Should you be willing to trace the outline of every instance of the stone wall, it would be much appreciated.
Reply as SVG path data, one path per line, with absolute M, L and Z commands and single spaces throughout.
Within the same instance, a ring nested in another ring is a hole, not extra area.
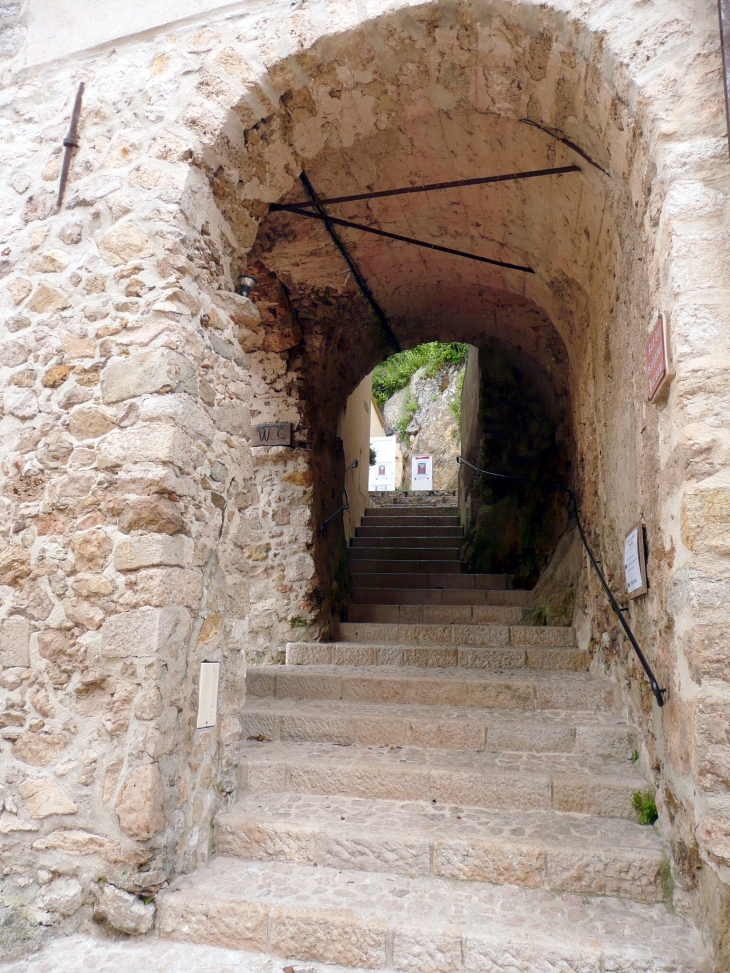
M 344 538 L 336 529 L 320 541 L 314 528 L 340 503 L 344 463 L 335 432 L 347 394 L 393 347 L 316 221 L 269 212 L 270 202 L 304 198 L 296 178 L 303 168 L 323 195 L 577 161 L 581 174 L 505 187 L 478 198 L 456 195 L 349 212 L 410 233 L 529 267 L 534 275 L 391 246 L 345 232 L 403 347 L 431 340 L 496 341 L 531 358 L 555 384 L 560 344 L 567 350 L 577 488 L 610 582 L 619 588 L 623 534 L 640 517 L 647 527 L 651 592 L 631 607 L 631 621 L 670 696 L 662 712 L 657 709 L 592 580 L 581 591 L 582 640 L 621 683 L 628 712 L 643 727 L 642 763 L 655 777 L 682 907 L 697 910 L 715 955 L 726 949 L 730 841 L 727 624 L 727 238 L 728 162 L 714 0 L 645 2 L 391 2 L 181 6 L 175 25 L 162 4 L 148 4 L 138 23 L 124 4 L 113 14 L 89 1 L 38 7 L 62 21 L 55 33 L 29 4 L 18 4 L 3 46 L 1 304 L 0 374 L 3 384 L 0 588 L 3 896 L 22 922 L 74 923 L 89 913 L 94 882 L 151 894 L 173 871 L 192 867 L 209 853 L 209 817 L 234 792 L 246 659 L 274 660 L 291 632 L 325 633 L 339 593 Z M 677 375 L 663 404 L 644 402 L 644 345 L 654 310 L 669 316 Z M 194 731 L 199 660 L 223 661 L 219 726 Z M 64 207 L 54 205 L 71 104 L 81 80 L 87 85 Z M 251 448 L 250 423 L 292 421 L 296 448 Z M 260 278 L 251 303 L 230 294 L 244 267 Z

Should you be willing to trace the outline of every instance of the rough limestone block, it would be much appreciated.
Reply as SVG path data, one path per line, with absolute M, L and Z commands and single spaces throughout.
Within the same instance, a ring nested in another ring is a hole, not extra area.
M 193 543 L 190 538 L 180 535 L 170 535 L 161 533 L 130 536 L 120 541 L 117 545 L 114 555 L 114 567 L 120 571 L 128 571 L 157 566 L 182 567 L 189 567 L 193 557 Z
M 417 719 L 406 719 L 406 741 L 408 746 L 437 749 L 447 749 L 461 751 L 476 751 L 483 750 L 485 745 L 485 727 L 476 720 L 443 719 L 439 720 Z
M 663 896 L 661 873 L 663 861 L 661 852 L 629 847 L 595 848 L 581 848 L 571 844 L 566 846 L 550 845 L 547 856 L 547 885 L 552 889 L 590 894 L 625 897 L 644 902 L 660 902 Z
M 431 772 L 431 795 L 443 803 L 473 805 L 482 807 L 527 810 L 550 810 L 550 776 L 536 773 L 524 774 L 485 771 L 478 774 L 466 772 L 436 769 Z
M 476 838 L 460 839 L 450 835 L 438 836 L 434 838 L 433 862 L 434 874 L 463 881 L 473 881 L 488 882 L 500 885 L 507 884 L 533 888 L 541 887 L 545 882 L 547 864 L 545 851 L 539 843 L 509 837 L 502 841 Z
M 0 665 L 4 667 L 27 667 L 30 663 L 29 653 L 30 623 L 27 619 L 19 616 L 12 616 L 3 620 L 0 630 Z
M 589 657 L 585 650 L 570 648 L 552 648 L 540 646 L 527 646 L 526 651 L 527 667 L 531 669 L 562 671 L 588 671 Z
M 70 916 L 82 905 L 84 897 L 83 888 L 77 879 L 69 876 L 59 876 L 42 889 L 36 899 L 36 906 L 42 911 L 58 913 L 63 916 Z
M 110 884 L 106 884 L 101 889 L 94 907 L 94 918 L 98 920 L 105 920 L 115 929 L 127 935 L 142 935 L 150 931 L 154 922 L 155 908 L 153 903 L 144 903 L 140 898 L 133 894 Z
M 285 740 L 298 741 L 329 742 L 343 746 L 349 746 L 355 743 L 355 731 L 352 721 L 346 717 L 309 715 L 305 716 L 283 715 L 280 718 L 280 739 Z
M 506 645 L 510 642 L 508 626 L 473 624 L 471 625 L 453 625 L 452 630 L 453 641 L 461 645 L 472 645 L 495 646 Z
M 571 627 L 539 626 L 511 626 L 510 631 L 510 642 L 515 645 L 532 645 L 556 647 L 571 647 L 576 645 L 575 630 Z
M 164 810 L 164 793 L 161 775 L 157 764 L 145 764 L 135 768 L 125 781 L 116 803 L 116 810 L 121 830 L 130 837 L 136 840 L 147 840 L 162 829 L 165 823 Z
M 460 973 L 462 967 L 461 954 L 461 934 L 456 927 L 451 935 L 444 934 L 442 929 L 436 932 L 430 926 L 399 928 L 393 935 L 393 962 L 396 969 L 405 973 Z
M 318 665 L 333 664 L 333 648 L 331 644 L 323 643 L 308 643 L 299 642 L 286 644 L 286 665 L 303 664 Z
M 185 392 L 196 397 L 198 392 L 194 365 L 188 359 L 177 353 L 168 349 L 157 349 L 152 351 L 111 361 L 101 373 L 100 384 L 103 403 L 109 404 L 133 398 L 148 393 Z
M 415 647 L 404 647 L 403 652 L 403 665 L 412 667 L 437 668 L 455 667 L 458 663 L 458 650 L 456 646 L 419 646 Z
M 342 827 L 342 830 L 322 828 L 316 837 L 315 850 L 315 860 L 319 866 L 364 871 L 383 872 L 410 875 L 428 875 L 430 871 L 430 840 L 427 834 L 408 834 L 393 830 L 377 829 L 373 830 Z
M 555 774 L 553 781 L 553 809 L 561 811 L 569 811 L 595 815 L 635 820 L 636 814 L 632 806 L 632 798 L 634 791 L 646 789 L 646 783 L 640 778 L 622 778 L 594 775 L 566 774 Z
M 30 814 L 36 818 L 42 818 L 58 814 L 63 815 L 75 814 L 78 810 L 76 805 L 57 784 L 51 781 L 36 779 L 29 779 L 18 785 L 18 790 Z
M 267 938 L 268 906 L 246 900 L 230 900 L 175 891 L 164 891 L 158 898 L 158 934 L 165 939 L 236 949 L 262 952 L 266 950 Z
M 532 720 L 499 720 L 488 723 L 486 748 L 491 751 L 514 751 L 530 753 L 569 753 L 573 751 L 574 745 L 573 728 L 569 725 Z
M 468 683 L 468 697 L 465 705 L 472 707 L 503 709 L 518 709 L 531 710 L 535 708 L 535 686 L 521 681 L 495 680 L 481 680 Z
M 372 666 L 377 664 L 377 650 L 376 646 L 360 645 L 336 644 L 333 648 L 333 657 L 331 661 L 338 665 Z
M 174 426 L 160 423 L 137 424 L 129 429 L 112 431 L 99 442 L 96 448 L 97 464 L 100 470 L 116 470 L 123 466 L 138 463 L 170 463 L 185 473 L 190 473 L 199 465 L 200 455 L 193 441 L 183 432 Z
M 362 745 L 369 746 L 406 746 L 406 722 L 401 718 L 392 718 L 376 716 L 358 716 L 357 721 L 357 742 Z
M 122 613 L 108 617 L 102 627 L 102 654 L 108 658 L 124 658 L 136 656 L 153 656 L 164 655 L 168 657 L 175 655 L 184 643 L 190 629 L 190 615 L 186 609 L 178 606 L 169 606 L 164 608 L 144 609 Z
M 490 647 L 470 647 L 458 646 L 458 665 L 462 667 L 494 670 L 501 669 L 517 669 L 524 668 L 525 662 L 525 653 L 523 648 L 510 646 Z
M 285 957 L 296 956 L 302 960 L 317 960 L 321 962 L 373 969 L 383 968 L 386 964 L 387 920 L 370 916 L 362 917 L 351 911 L 339 913 L 335 909 L 326 910 L 286 905 L 271 908 L 269 924 L 270 950 L 274 955 Z

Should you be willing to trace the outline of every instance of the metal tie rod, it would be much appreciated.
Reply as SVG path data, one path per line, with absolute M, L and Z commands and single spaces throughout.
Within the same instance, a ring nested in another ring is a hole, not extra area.
M 482 185 L 583 171 L 576 165 L 565 166 L 483 177 L 478 177 L 469 179 L 407 187 L 328 198 L 319 200 L 321 205 L 327 205 L 410 194 Z M 270 211 L 283 210 L 289 211 L 298 210 L 305 210 L 317 205 L 310 201 L 291 204 L 271 204 Z
M 279 205 L 276 210 L 292 213 L 299 216 L 318 220 L 344 227 L 355 229 L 397 241 L 415 245 L 427 249 L 465 258 L 492 265 L 530 274 L 536 273 L 532 268 L 498 260 L 446 247 L 425 241 L 393 233 L 369 226 L 333 217 L 328 214 L 324 217 L 320 215 L 286 205 Z

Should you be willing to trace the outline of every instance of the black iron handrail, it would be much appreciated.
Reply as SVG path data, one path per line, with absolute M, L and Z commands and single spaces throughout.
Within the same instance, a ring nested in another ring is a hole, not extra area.
M 478 474 L 499 479 L 523 483 L 533 486 L 542 486 L 568 495 L 583 546 L 607 596 L 612 609 L 616 615 L 648 678 L 654 697 L 661 708 L 664 704 L 663 696 L 668 690 L 660 688 L 651 668 L 624 616 L 626 610 L 619 606 L 602 573 L 587 541 L 579 515 L 577 499 L 575 493 L 568 488 L 550 481 L 497 473 L 480 469 L 462 457 L 456 456 L 457 465 L 465 464 Z
M 319 534 L 324 537 L 326 534 L 329 523 L 340 513 L 349 509 L 349 497 L 346 485 L 346 478 L 345 480 L 344 487 L 345 503 L 338 508 L 335 512 L 322 523 L 319 529 Z M 345 471 L 345 477 L 350 470 L 359 467 L 359 462 L 356 458 L 347 468 Z

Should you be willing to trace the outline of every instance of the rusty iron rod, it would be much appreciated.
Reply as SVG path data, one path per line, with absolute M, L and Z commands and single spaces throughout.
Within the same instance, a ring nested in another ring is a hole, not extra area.
M 348 228 L 356 229 L 365 232 L 428 249 L 485 263 L 534 275 L 534 270 L 529 267 L 502 261 L 466 252 L 398 234 L 392 233 L 373 227 L 333 217 L 327 216 L 329 223 Z M 280 204 L 277 209 L 294 215 L 320 220 L 323 218 L 317 214 Z
M 71 159 L 71 153 L 74 148 L 78 148 L 78 124 L 80 116 L 82 98 L 85 86 L 84 82 L 81 82 L 78 88 L 72 112 L 70 125 L 67 136 L 63 139 L 64 153 L 60 177 L 57 204 L 57 209 L 61 207 L 69 172 Z
M 576 164 L 567 166 L 469 179 L 407 187 L 322 199 L 320 201 L 322 205 L 327 205 L 426 192 L 474 186 L 576 172 L 583 171 Z M 313 206 L 310 201 L 290 204 L 273 204 L 269 207 L 272 211 L 284 209 L 307 209 Z
M 330 237 L 345 261 L 361 291 L 374 312 L 391 346 L 398 352 L 402 350 L 399 342 L 391 328 L 386 316 L 373 294 L 367 282 L 332 224 L 341 222 L 329 216 L 306 174 L 303 171 L 300 175 L 300 180 L 311 202 L 315 206 L 317 213 L 303 212 L 299 215 L 305 215 L 322 221 Z

